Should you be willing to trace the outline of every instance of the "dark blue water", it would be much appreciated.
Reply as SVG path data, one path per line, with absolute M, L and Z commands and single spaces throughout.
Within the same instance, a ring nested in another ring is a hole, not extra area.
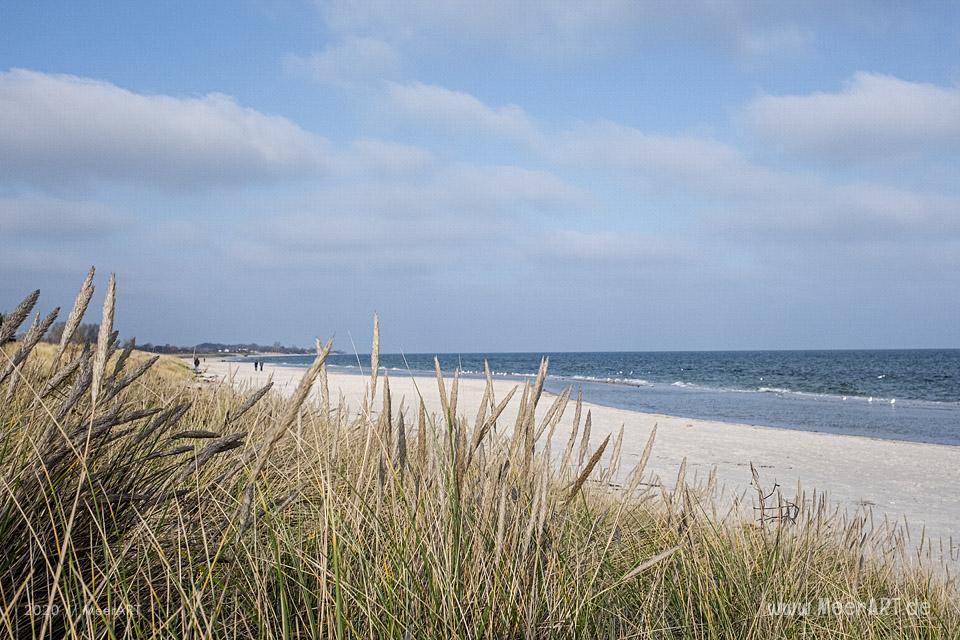
M 900 440 L 960 445 L 960 349 L 947 350 L 691 352 L 551 353 L 547 389 L 556 392 L 567 386 L 582 387 L 585 399 L 599 404 L 670 415 Z M 482 375 L 484 358 L 495 375 L 520 379 L 535 375 L 541 354 L 525 353 L 496 353 L 492 354 L 440 354 L 440 362 L 446 372 L 459 368 L 465 376 Z M 394 374 L 433 371 L 433 354 L 389 355 L 380 355 L 380 366 Z M 356 355 L 333 355 L 328 362 L 332 368 L 359 372 Z M 307 366 L 312 356 L 277 356 L 267 360 L 279 364 Z M 363 371 L 368 371 L 369 356 L 360 355 Z

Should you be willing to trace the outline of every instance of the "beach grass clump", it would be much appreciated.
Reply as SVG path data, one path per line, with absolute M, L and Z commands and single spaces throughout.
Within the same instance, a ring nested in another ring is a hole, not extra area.
M 540 637 L 749 638 L 955 638 L 960 630 L 957 589 L 946 568 L 925 564 L 897 527 L 872 527 L 866 515 L 836 513 L 822 496 L 785 496 L 758 486 L 756 496 L 724 502 L 712 482 L 687 483 L 684 468 L 666 482 L 645 471 L 655 436 L 634 469 L 619 469 L 619 438 L 605 435 L 568 391 L 552 398 L 543 393 L 547 361 L 535 380 L 498 399 L 490 377 L 480 408 L 458 403 L 458 378 L 436 374 L 442 412 L 431 415 L 422 399 L 401 407 L 374 363 L 366 401 L 352 409 L 330 398 L 324 362 L 332 343 L 317 344 L 317 358 L 293 396 L 199 380 L 174 360 L 143 355 L 113 332 L 112 278 L 96 344 L 76 345 L 68 337 L 46 348 L 34 339 L 55 313 L 22 328 L 38 299 L 32 294 L 6 320 L 1 332 L 23 336 L 3 349 L 0 436 L 0 637 L 536 638 Z M 67 326 L 78 326 L 90 298 L 87 279 Z M 505 406 L 519 401 L 516 420 L 503 419 Z M 572 425 L 570 437 L 556 437 L 560 421 Z

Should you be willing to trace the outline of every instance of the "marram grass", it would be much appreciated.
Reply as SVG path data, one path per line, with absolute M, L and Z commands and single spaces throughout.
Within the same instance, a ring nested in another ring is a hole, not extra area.
M 922 563 L 898 529 L 872 528 L 866 516 L 834 513 L 822 498 L 797 499 L 797 508 L 759 489 L 753 507 L 726 509 L 712 483 L 690 486 L 683 470 L 664 487 L 642 469 L 655 444 L 652 436 L 637 468 L 617 473 L 621 434 L 612 445 L 604 430 L 565 392 L 538 414 L 546 362 L 536 382 L 518 389 L 521 411 L 512 425 L 498 418 L 511 397 L 496 399 L 490 386 L 479 408 L 457 405 L 458 380 L 437 377 L 443 415 L 428 415 L 422 403 L 406 413 L 391 403 L 388 378 L 370 377 L 377 401 L 351 410 L 333 404 L 327 389 L 323 345 L 297 393 L 285 400 L 266 388 L 237 391 L 229 385 L 200 383 L 177 360 L 151 358 L 117 342 L 112 330 L 113 296 L 108 294 L 97 345 L 36 345 L 36 334 L 53 319 L 36 319 L 21 341 L 1 351 L 5 399 L 0 407 L 0 635 L 12 638 L 314 638 L 935 638 L 960 636 L 957 587 L 946 568 Z M 0 329 L 2 336 L 18 332 L 38 300 L 32 293 Z M 90 299 L 92 276 L 84 283 L 67 325 L 77 327 Z M 572 437 L 557 445 L 553 431 L 564 417 L 573 422 Z M 319 379 L 320 398 L 310 394 Z

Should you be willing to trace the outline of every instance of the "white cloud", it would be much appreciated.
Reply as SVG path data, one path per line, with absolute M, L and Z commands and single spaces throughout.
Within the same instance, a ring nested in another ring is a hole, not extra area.
M 430 85 L 391 86 L 406 114 L 419 116 L 426 122 L 522 142 L 546 160 L 588 175 L 615 176 L 644 192 L 660 196 L 682 196 L 703 202 L 685 207 L 688 212 L 706 214 L 707 227 L 752 232 L 757 236 L 852 240 L 892 233 L 918 237 L 941 233 L 955 234 L 959 229 L 960 208 L 956 199 L 929 191 L 914 191 L 867 183 L 836 184 L 809 173 L 787 171 L 755 162 L 737 147 L 715 139 L 691 134 L 670 135 L 650 132 L 607 121 L 585 123 L 551 134 L 518 107 L 492 108 L 471 95 Z M 545 194 L 543 179 L 529 182 Z M 483 188 L 473 189 L 482 202 Z
M 273 180 L 313 173 L 323 167 L 326 143 L 283 117 L 270 116 L 239 105 L 230 97 L 220 94 L 184 98 L 138 94 L 109 83 L 67 75 L 53 75 L 17 69 L 0 74 L 0 177 L 36 184 L 56 184 L 88 180 L 133 183 L 169 188 L 202 188 Z
M 471 208 L 475 203 L 490 210 L 501 210 L 513 215 L 533 210 L 548 214 L 564 213 L 592 206 L 592 198 L 587 192 L 566 182 L 549 172 L 506 165 L 482 166 L 458 165 L 438 176 L 438 184 L 442 184 L 459 203 L 460 207 Z
M 421 147 L 375 139 L 364 138 L 354 141 L 347 150 L 338 156 L 337 169 L 342 175 L 351 176 L 388 178 L 394 176 L 414 176 L 422 174 L 434 165 L 434 155 L 428 150 Z
M 813 32 L 795 25 L 784 25 L 763 29 L 759 29 L 742 33 L 737 41 L 741 52 L 747 56 L 756 57 L 788 54 L 799 55 L 807 53 L 812 49 L 815 38 Z
M 673 40 L 691 44 L 703 44 L 738 55 L 757 56 L 791 54 L 807 50 L 813 37 L 811 32 L 797 25 L 809 15 L 784 3 L 764 5 L 738 0 L 695 0 L 684 2 L 640 2 L 633 0 L 557 0 L 549 2 L 526 2 L 514 0 L 490 0 L 481 3 L 465 0 L 395 2 L 388 0 L 318 0 L 317 4 L 330 27 L 341 33 L 372 35 L 413 47 L 480 45 L 497 47 L 535 57 L 582 56 Z
M 789 240 L 863 242 L 883 239 L 896 242 L 911 239 L 935 240 L 960 237 L 960 199 L 940 194 L 909 191 L 878 184 L 860 183 L 832 186 L 811 182 L 803 188 L 790 191 L 773 191 L 769 196 L 725 204 L 709 214 L 708 221 L 711 226 L 738 234 L 748 233 L 751 240 L 759 236 Z
M 553 225 L 593 204 L 587 194 L 546 172 L 501 165 L 483 166 L 458 164 L 434 168 L 422 176 L 375 180 L 333 185 L 296 197 L 244 202 L 244 209 L 249 213 L 241 234 L 229 244 L 266 267 L 315 264 L 341 267 L 346 270 L 415 267 L 431 272 L 462 263 L 464 256 L 481 256 L 487 261 L 509 253 L 515 260 L 538 247 L 536 240 L 543 232 L 543 216 L 547 216 Z
M 660 195 L 680 194 L 704 201 L 691 209 L 706 216 L 707 227 L 760 236 L 819 240 L 828 239 L 847 241 L 887 236 L 918 237 L 956 236 L 960 231 L 960 199 L 930 191 L 916 191 L 869 183 L 833 183 L 813 174 L 773 169 L 753 161 L 733 146 L 709 138 L 652 134 L 613 123 L 592 123 L 558 135 L 555 144 L 545 146 L 545 151 L 552 160 L 573 166 L 583 171 L 614 172 L 647 191 Z
M 387 85 L 388 100 L 395 114 L 420 121 L 434 127 L 469 136 L 492 134 L 517 141 L 531 141 L 536 134 L 535 127 L 523 109 L 514 105 L 492 108 L 470 94 L 424 83 L 402 84 L 390 81 Z
M 323 50 L 304 57 L 291 56 L 290 60 L 292 64 L 305 70 L 310 76 L 319 81 L 348 86 L 356 84 L 387 79 L 396 75 L 401 67 L 400 55 L 393 46 L 377 38 L 348 36 L 342 41 L 331 45 Z
M 700 251 L 693 245 L 663 237 L 632 232 L 612 231 L 588 231 L 564 229 L 548 231 L 536 244 L 534 249 L 540 257 L 556 262 L 595 268 L 602 266 L 615 266 L 637 268 L 684 264 L 690 265 L 700 260 Z
M 787 177 L 751 162 L 735 147 L 714 139 L 692 135 L 668 135 L 648 132 L 611 122 L 596 122 L 583 124 L 558 134 L 552 138 L 545 137 L 540 152 L 557 163 L 578 167 L 582 171 L 611 172 L 629 176 L 641 187 L 662 191 L 683 191 L 722 197 L 745 196 L 767 188 L 773 182 L 789 182 Z
M 0 198 L 0 226 L 3 230 L 4 238 L 40 240 L 73 240 L 87 238 L 103 237 L 110 234 L 126 224 L 126 219 L 109 206 L 98 202 L 84 201 L 72 201 L 42 196 L 20 196 L 18 197 Z
M 432 44 L 442 39 L 457 40 L 464 38 L 498 43 L 530 53 L 541 51 L 584 51 L 591 32 L 611 26 L 630 13 L 630 3 L 618 0 L 587 4 L 576 2 L 514 2 L 507 0 L 493 0 L 482 3 L 459 0 L 438 3 L 425 0 L 412 0 L 408 2 L 389 2 L 346 0 L 317 2 L 331 27 L 344 32 L 379 33 L 398 41 Z
M 818 92 L 804 95 L 759 96 L 746 109 L 746 119 L 749 125 L 763 140 L 780 146 L 789 152 L 835 160 L 868 159 L 883 159 L 892 156 L 924 156 L 945 150 L 955 152 L 960 150 L 960 88 L 905 81 L 892 76 L 860 72 L 853 76 L 839 93 Z
M 303 208 L 322 211 L 341 218 L 345 225 L 356 213 L 368 213 L 391 217 L 413 224 L 426 215 L 442 216 L 449 220 L 461 216 L 491 219 L 512 219 L 530 212 L 552 215 L 564 214 L 581 210 L 592 205 L 590 195 L 547 172 L 506 165 L 481 166 L 464 164 L 453 164 L 441 167 L 422 176 L 387 180 L 361 181 L 335 185 L 311 192 L 303 203 L 289 202 L 282 206 L 295 210 Z

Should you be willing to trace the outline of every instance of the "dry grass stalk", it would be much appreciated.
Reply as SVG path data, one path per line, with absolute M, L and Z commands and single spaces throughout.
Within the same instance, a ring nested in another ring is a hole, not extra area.
M 544 356 L 541 360 L 533 391 L 532 400 L 532 404 L 535 408 L 538 403 L 541 396 L 549 365 L 549 358 Z
M 75 378 L 69 394 L 59 406 L 55 415 L 54 423 L 59 423 L 73 408 L 87 390 L 92 380 L 92 355 L 89 351 L 85 351 L 81 356 L 81 361 L 79 365 L 79 373 Z
M 553 429 L 562 418 L 569 400 L 570 395 L 572 390 L 571 387 L 566 387 L 556 398 L 541 420 L 540 424 L 535 433 L 534 442 L 539 441 L 545 431 Z
M 531 390 L 529 381 L 525 380 L 523 386 L 519 405 L 512 436 L 511 451 L 516 450 L 516 443 L 523 433 L 528 406 L 530 402 L 530 394 Z
M 40 392 L 41 399 L 47 396 L 75 373 L 88 352 L 86 344 L 83 351 L 75 358 L 54 374 L 48 381 Z
M 686 479 L 685 481 L 686 471 L 687 459 L 685 455 L 681 462 L 678 472 L 673 491 L 669 492 L 665 500 L 668 514 L 668 520 L 671 519 L 677 506 L 677 496 L 684 493 L 686 485 Z
M 386 449 L 390 449 L 392 445 L 393 424 L 392 415 L 392 399 L 389 382 L 389 376 L 384 376 L 382 407 L 379 419 L 380 427 L 379 432 L 382 446 Z
M 326 363 L 321 367 L 320 376 L 321 404 L 321 410 L 323 415 L 328 418 L 330 414 L 330 396 Z
M 475 452 L 480 446 L 484 439 L 496 423 L 497 420 L 511 400 L 518 387 L 514 386 L 503 399 L 499 405 L 495 407 L 489 417 L 485 418 L 483 423 L 474 430 L 474 435 L 467 456 L 466 466 L 469 467 Z
M 93 360 L 92 379 L 91 387 L 92 403 L 96 405 L 104 375 L 111 340 L 115 306 L 115 274 L 111 273 L 103 305 L 101 322 L 99 328 L 98 338 Z
M 112 381 L 116 379 L 122 371 L 126 363 L 133 351 L 135 346 L 135 339 L 131 339 L 126 342 L 123 350 L 116 360 L 110 377 Z
M 608 483 L 614 481 L 619 469 L 624 431 L 624 425 L 621 425 L 610 457 L 610 462 L 603 476 L 603 480 Z
M 398 416 L 396 458 L 395 466 L 401 472 L 401 478 L 406 466 L 407 458 L 407 451 L 406 432 L 404 414 L 401 410 Z
M 3 322 L 0 326 L 0 345 L 4 345 L 15 335 L 16 331 L 23 322 L 28 316 L 39 298 L 40 290 L 35 290 L 24 298 L 15 309 L 5 316 Z
M 441 369 L 439 359 L 435 357 L 434 360 L 436 378 L 441 401 L 445 423 L 452 427 L 453 416 L 451 415 L 449 399 L 446 393 L 445 386 Z
M 66 321 L 64 328 L 52 366 L 57 366 L 76 330 L 79 326 L 88 306 L 94 292 L 94 281 L 95 267 L 92 266 L 82 284 L 70 313 Z
M 288 404 L 286 412 L 278 424 L 268 436 L 266 443 L 256 453 L 256 462 L 249 479 L 241 503 L 238 520 L 238 535 L 242 534 L 250 524 L 255 485 L 257 480 L 267 463 L 270 455 L 277 443 L 291 426 L 295 420 L 318 376 L 321 368 L 332 347 L 332 339 L 322 346 L 318 338 L 316 342 L 317 355 L 314 361 L 302 378 L 297 389 Z
M 230 423 L 237 421 L 270 391 L 274 384 L 272 380 L 256 391 L 246 400 L 241 405 L 235 412 L 227 411 L 224 421 L 224 427 Z
M 594 468 L 599 462 L 610 439 L 609 433 L 604 440 L 591 457 L 587 464 L 580 473 L 578 477 L 574 482 L 568 494 L 567 502 L 571 501 L 576 495 L 589 477 Z
M 590 410 L 588 410 L 585 421 L 583 434 L 579 450 L 577 467 L 582 467 L 587 451 L 588 451 L 592 424 L 592 416 Z
M 639 460 L 631 472 L 626 485 L 626 492 L 630 495 L 642 481 L 643 477 L 643 473 L 649 460 L 657 433 L 657 425 L 655 424 L 649 436 Z
M 484 374 L 486 381 L 487 388 L 489 389 L 489 402 L 491 406 L 496 404 L 496 400 L 494 392 L 493 376 L 487 360 L 484 358 Z
M 29 328 L 22 338 L 19 345 L 12 358 L 9 359 L 0 377 L 0 383 L 18 366 L 24 362 L 29 354 L 40 340 L 55 320 L 59 312 L 59 308 L 56 308 L 41 320 L 39 314 L 36 315 Z
M 452 420 L 456 423 L 457 419 L 457 406 L 459 386 L 459 369 L 455 369 L 451 386 L 451 389 L 449 405 L 449 411 Z
M 160 359 L 160 355 L 155 355 L 146 359 L 129 372 L 122 378 L 111 385 L 104 395 L 104 402 L 113 398 L 125 388 L 137 380 L 143 375 Z
M 417 433 L 417 461 L 418 473 L 421 474 L 425 471 L 427 456 L 427 421 L 425 404 L 421 398 L 419 405 Z
M 379 344 L 380 340 L 379 319 L 377 314 L 374 314 L 372 343 L 371 354 L 371 368 L 370 391 L 370 398 L 372 402 L 376 394 L 379 368 Z
M 378 477 L 379 486 L 383 487 L 386 479 L 387 467 L 391 460 L 392 440 L 393 429 L 392 420 L 392 413 L 391 396 L 388 376 L 384 376 L 383 395 L 382 400 L 383 404 L 376 429 L 378 442 L 380 450 L 379 454 Z
M 578 389 L 578 392 L 570 434 L 560 462 L 560 469 L 564 471 L 568 467 L 576 440 L 579 433 L 582 411 L 582 389 Z
M 482 428 L 486 421 L 486 417 L 488 409 L 493 407 L 490 403 L 490 396 L 491 390 L 488 384 L 484 389 L 484 390 L 476 416 L 474 420 L 474 434 L 472 440 L 477 441 L 476 431 Z
M 676 545 L 650 558 L 622 576 L 620 580 L 621 583 L 629 581 L 649 569 L 670 557 L 680 549 L 682 545 Z

